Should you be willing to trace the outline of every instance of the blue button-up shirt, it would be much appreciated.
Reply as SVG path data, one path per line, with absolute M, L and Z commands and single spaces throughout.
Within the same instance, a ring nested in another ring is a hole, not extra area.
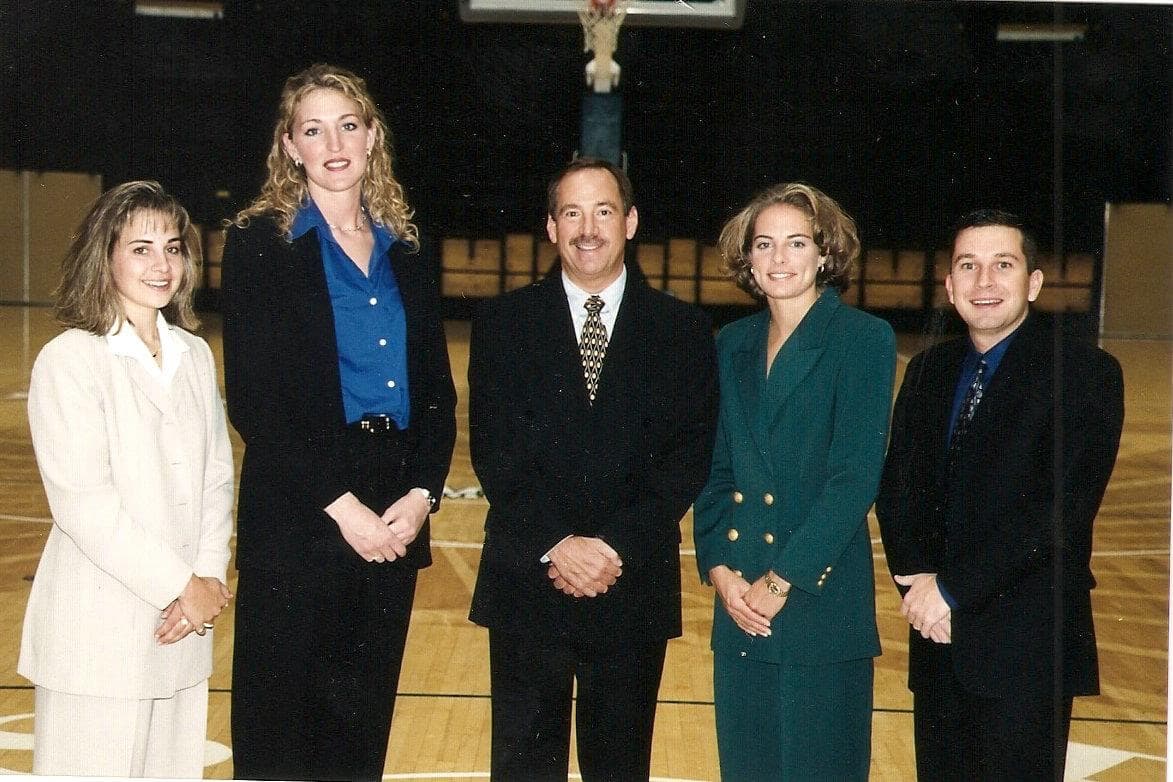
M 333 312 L 344 407 L 347 423 L 355 423 L 365 414 L 384 414 L 390 416 L 400 429 L 406 429 L 411 421 L 406 349 L 406 318 L 401 296 L 387 252 L 398 239 L 385 227 L 371 222 L 374 244 L 366 276 L 335 240 L 324 217 L 311 199 L 303 205 L 292 223 L 291 238 L 297 239 L 313 228 L 317 231 Z

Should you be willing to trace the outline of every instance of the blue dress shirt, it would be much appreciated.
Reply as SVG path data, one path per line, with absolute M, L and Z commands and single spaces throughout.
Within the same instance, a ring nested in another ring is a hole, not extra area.
M 325 219 L 312 200 L 308 200 L 296 214 L 290 236 L 295 239 L 316 228 L 333 311 L 343 401 L 347 423 L 354 423 L 367 414 L 384 414 L 392 418 L 401 430 L 409 428 L 410 408 L 406 348 L 406 317 L 400 292 L 387 253 L 397 239 L 385 226 L 371 222 L 374 244 L 366 276 L 335 240 Z

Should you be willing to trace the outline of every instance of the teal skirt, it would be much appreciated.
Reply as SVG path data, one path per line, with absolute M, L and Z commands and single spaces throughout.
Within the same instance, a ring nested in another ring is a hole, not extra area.
M 835 781 L 868 780 L 870 761 L 873 688 L 873 658 L 811 666 L 782 665 L 750 660 L 737 656 L 718 654 L 714 655 L 714 694 L 720 770 L 722 782 L 764 782 L 770 780 L 804 780 Z

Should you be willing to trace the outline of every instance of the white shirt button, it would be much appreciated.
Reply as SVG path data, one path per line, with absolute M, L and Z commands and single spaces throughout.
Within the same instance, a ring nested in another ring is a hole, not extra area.
M 387 340 L 383 339 L 382 339 L 380 340 L 379 341 L 379 347 L 383 348 L 387 347 Z
M 393 380 L 389 380 L 387 383 L 387 387 L 392 389 L 396 387 L 396 382 Z
M 376 297 L 371 297 L 369 300 L 369 304 L 373 306 L 377 305 L 378 301 Z

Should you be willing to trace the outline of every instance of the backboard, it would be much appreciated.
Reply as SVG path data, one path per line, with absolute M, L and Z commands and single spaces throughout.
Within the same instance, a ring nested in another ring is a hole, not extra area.
M 745 0 L 635 0 L 628 3 L 624 25 L 740 29 L 744 18 Z M 461 19 L 466 22 L 521 23 L 579 23 L 577 12 L 583 6 L 583 0 L 458 0 Z

